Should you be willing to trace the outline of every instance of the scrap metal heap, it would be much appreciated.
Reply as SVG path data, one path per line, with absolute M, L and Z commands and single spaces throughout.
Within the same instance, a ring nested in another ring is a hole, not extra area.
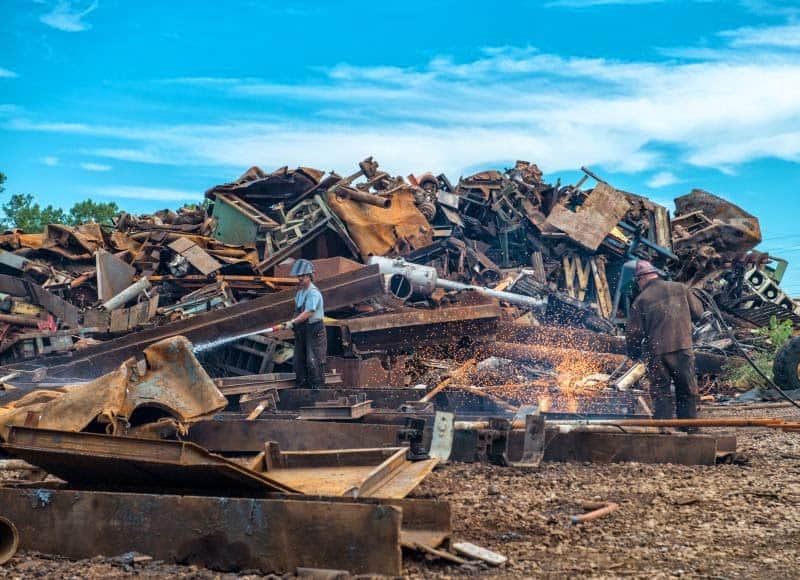
M 390 280 L 387 295 L 343 306 L 331 325 L 333 357 L 362 357 L 369 348 L 349 326 L 377 325 L 370 338 L 379 340 L 371 355 L 409 356 L 425 350 L 417 340 L 386 340 L 380 328 L 395 327 L 391 314 L 429 317 L 446 305 L 457 306 L 473 290 L 501 300 L 500 315 L 475 318 L 464 309 L 441 310 L 449 325 L 473 326 L 472 333 L 438 332 L 427 345 L 493 337 L 497 318 L 588 329 L 614 336 L 623 326 L 631 295 L 631 272 L 623 266 L 632 258 L 645 258 L 676 279 L 708 292 L 737 328 L 764 326 L 772 316 L 800 323 L 799 306 L 779 288 L 786 262 L 753 250 L 762 238 L 757 219 L 730 202 L 699 189 L 677 199 L 675 215 L 647 198 L 616 189 L 587 168 L 576 185 L 548 184 L 536 164 L 520 161 L 507 171 L 485 170 L 452 183 L 444 174 L 390 177 L 371 156 L 358 164 L 358 171 L 344 177 L 307 167 L 283 168 L 268 173 L 254 166 L 235 181 L 208 189 L 205 204 L 139 216 L 122 213 L 111 228 L 91 223 L 75 227 L 52 224 L 41 235 L 12 231 L 0 237 L 0 362 L 6 364 L 35 360 L 39 366 L 53 366 L 46 356 L 88 348 L 103 350 L 97 342 L 162 327 L 166 337 L 171 324 L 294 287 L 288 272 L 291 260 L 301 257 L 317 261 L 318 280 L 376 261 Z M 254 333 L 209 354 L 203 359 L 216 376 L 291 370 L 291 335 L 265 336 Z M 716 353 L 728 349 L 720 328 L 707 325 L 697 338 Z
M 0 451 L 48 471 L 61 481 L 37 491 L 33 505 L 29 489 L 0 485 L 0 515 L 18 523 L 23 547 L 77 557 L 137 550 L 168 561 L 195 563 L 223 570 L 291 571 L 299 566 L 346 568 L 355 573 L 401 574 L 401 547 L 464 562 L 448 550 L 451 531 L 449 507 L 444 501 L 403 499 L 441 460 L 486 461 L 508 466 L 533 467 L 541 461 L 647 461 L 710 465 L 735 451 L 735 437 L 666 434 L 646 421 L 651 414 L 642 365 L 627 359 L 622 331 L 634 288 L 630 259 L 643 258 L 713 301 L 740 335 L 774 317 L 800 324 L 798 305 L 778 286 L 787 263 L 754 250 L 762 238 L 757 218 L 725 200 L 699 189 L 677 199 L 675 215 L 645 197 L 619 190 L 587 169 L 575 185 L 548 184 L 536 164 L 520 161 L 506 171 L 485 170 L 452 183 L 443 173 L 393 178 L 368 157 L 347 177 L 306 167 L 266 172 L 254 166 L 235 181 L 208 189 L 204 205 L 140 216 L 121 214 L 112 227 L 49 225 L 41 235 L 12 230 L 0 238 L 0 442 Z M 303 257 L 315 262 L 315 282 L 324 296 L 329 348 L 325 389 L 293 389 L 291 332 L 263 332 L 292 316 L 295 280 L 288 276 L 293 260 Z M 710 318 L 697 327 L 698 373 L 717 377 L 733 351 L 725 327 Z M 165 530 L 143 517 L 111 517 L 119 513 L 158 513 Z

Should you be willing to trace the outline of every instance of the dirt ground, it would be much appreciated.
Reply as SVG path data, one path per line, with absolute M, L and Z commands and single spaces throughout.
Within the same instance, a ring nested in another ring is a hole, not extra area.
M 800 578 L 800 433 L 786 433 L 765 429 L 739 430 L 739 451 L 744 463 L 703 467 L 627 463 L 604 465 L 549 463 L 528 471 L 477 464 L 453 464 L 440 467 L 428 477 L 412 496 L 446 499 L 453 505 L 454 538 L 472 542 L 506 555 L 510 560 L 502 569 L 479 565 L 456 566 L 408 553 L 405 574 L 412 578 L 454 578 L 472 575 L 501 578 L 545 577 L 638 578 Z M 191 567 L 152 563 L 134 564 L 128 559 L 96 559 L 78 562 L 22 552 L 0 569 L 0 578 L 224 578 L 261 577 L 255 574 L 229 575 Z M 570 525 L 570 515 L 581 513 L 584 501 L 614 501 L 621 507 L 615 513 L 586 524 Z M 726 408 L 704 409 L 704 416 L 765 416 L 797 418 L 800 412 L 789 408 L 748 410 Z

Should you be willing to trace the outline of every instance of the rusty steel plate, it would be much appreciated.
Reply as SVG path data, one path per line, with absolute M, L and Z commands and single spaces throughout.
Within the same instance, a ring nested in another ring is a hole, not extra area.
M 0 515 L 14 522 L 20 532 L 20 549 L 60 555 L 76 559 L 118 555 L 133 551 L 170 563 L 189 564 L 224 571 L 258 570 L 264 573 L 289 573 L 300 567 L 345 569 L 354 574 L 380 574 L 396 576 L 402 572 L 401 531 L 405 508 L 383 503 L 344 501 L 207 497 L 70 490 L 0 488 Z M 429 514 L 424 506 L 408 508 L 408 517 L 414 522 L 415 511 L 422 513 L 408 533 L 436 538 L 449 535 L 449 513 Z
M 273 491 L 294 492 L 294 489 L 207 451 L 193 443 L 130 438 L 88 433 L 73 433 L 51 430 L 13 427 L 2 449 L 11 454 L 39 467 L 71 484 L 99 489 L 156 489 L 173 492 L 190 490 L 195 493 L 223 492 L 227 495 L 249 495 Z

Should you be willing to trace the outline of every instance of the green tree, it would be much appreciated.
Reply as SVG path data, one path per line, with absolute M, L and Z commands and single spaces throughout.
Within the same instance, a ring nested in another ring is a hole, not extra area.
M 74 204 L 67 216 L 67 223 L 76 226 L 85 223 L 92 222 L 100 224 L 111 225 L 114 217 L 121 212 L 116 203 L 112 202 L 104 203 L 95 203 L 90 198 L 81 202 Z
M 5 191 L 4 184 L 6 180 L 6 176 L 1 171 L 0 174 L 0 196 Z
M 66 223 L 66 215 L 64 210 L 48 205 L 42 209 L 38 203 L 34 203 L 32 194 L 13 194 L 8 202 L 2 205 L 5 227 L 18 228 L 30 233 L 35 233 L 43 231 L 45 225 L 53 223 Z
M 0 224 L 5 228 L 18 228 L 30 233 L 42 232 L 47 224 L 66 224 L 76 226 L 86 223 L 92 222 L 104 225 L 110 225 L 113 219 L 120 211 L 116 203 L 112 202 L 104 203 L 96 203 L 89 199 L 74 204 L 68 213 L 60 208 L 49 205 L 42 207 L 34 201 L 33 194 L 14 194 L 1 206 L 3 214 Z

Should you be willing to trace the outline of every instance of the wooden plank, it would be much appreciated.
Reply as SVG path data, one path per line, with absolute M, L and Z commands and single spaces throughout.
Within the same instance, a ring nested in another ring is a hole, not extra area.
M 630 203 L 624 195 L 607 184 L 603 183 L 598 183 L 586 199 L 583 204 L 573 211 L 560 204 L 553 208 L 547 218 L 546 223 L 561 230 L 577 243 L 589 251 L 595 252 L 605 238 L 625 215 L 630 208 Z
M 531 258 L 534 274 L 534 279 L 538 282 L 543 283 L 547 283 L 546 275 L 542 253 L 541 251 L 535 251 L 531 253 Z
M 598 256 L 590 259 L 590 264 L 592 271 L 596 295 L 596 301 L 601 315 L 607 318 L 611 318 L 613 305 L 610 289 L 606 277 L 605 256 Z
M 565 255 L 563 258 L 564 272 L 565 280 L 568 294 L 572 297 L 582 301 L 584 300 L 588 287 L 590 272 L 590 263 L 583 264 L 579 255 Z M 577 289 L 575 286 L 575 280 L 576 276 L 578 284 Z

